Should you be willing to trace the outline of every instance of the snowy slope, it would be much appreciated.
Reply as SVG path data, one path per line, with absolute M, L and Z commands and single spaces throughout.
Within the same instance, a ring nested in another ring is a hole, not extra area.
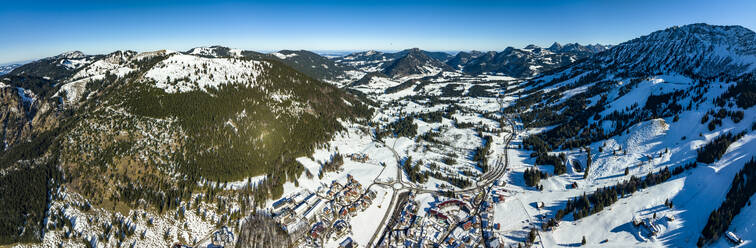
M 599 188 L 614 185 L 632 176 L 641 177 L 664 168 L 676 168 L 696 161 L 698 149 L 725 133 L 746 133 L 730 145 L 721 159 L 711 164 L 697 163 L 698 167 L 689 169 L 663 183 L 639 191 L 618 201 L 602 211 L 576 221 L 568 215 L 555 230 L 541 232 L 543 246 L 579 245 L 582 235 L 586 236 L 588 244 L 597 246 L 694 247 L 710 213 L 720 205 L 736 172 L 740 170 L 745 162 L 756 156 L 756 132 L 752 129 L 756 119 L 756 107 L 728 97 L 720 104 L 717 99 L 728 93 L 728 89 L 743 82 L 742 75 L 753 72 L 756 59 L 754 33 L 742 27 L 695 24 L 660 31 L 615 46 L 584 61 L 549 75 L 541 76 L 517 86 L 520 90 L 511 94 L 524 94 L 522 101 L 538 99 L 536 107 L 520 105 L 524 114 L 551 112 L 558 116 L 564 114 L 565 119 L 530 129 L 544 138 L 562 137 L 569 141 L 590 138 L 591 143 L 579 146 L 590 148 L 592 164 L 584 180 L 582 174 L 569 167 L 566 174 L 543 179 L 544 192 L 533 192 L 513 179 L 513 190 L 523 192 L 515 195 L 528 206 L 528 202 L 545 202 L 545 210 L 525 206 L 528 212 L 550 218 L 572 197 L 592 192 Z M 569 161 L 577 161 L 585 166 L 587 154 L 583 148 L 576 148 L 562 142 L 551 154 L 565 153 Z M 659 232 L 652 236 L 642 227 L 632 226 L 632 218 L 649 218 L 654 215 L 674 217 L 674 221 L 661 218 L 651 221 Z M 739 216 L 730 228 L 747 241 L 756 238 Z M 522 167 L 514 171 L 522 171 L 536 160 L 527 156 L 531 151 L 522 151 Z M 711 113 L 737 113 L 742 113 L 742 119 L 728 116 L 714 117 Z M 673 208 L 666 207 L 663 203 L 668 199 L 675 203 Z M 588 116 L 579 117 L 571 111 L 588 112 Z M 575 128 L 577 133 L 567 136 L 563 132 Z M 552 166 L 537 166 L 542 170 L 550 171 Z M 721 240 L 712 246 L 719 247 L 727 244 Z M 709 118 L 722 121 L 714 125 Z M 583 107 L 573 109 L 573 103 Z M 751 215 L 747 207 L 744 216 Z M 570 187 L 577 182 L 577 190 Z
M 201 90 L 226 84 L 234 83 L 246 85 L 255 85 L 255 79 L 263 70 L 265 63 L 258 61 L 249 61 L 233 59 L 211 58 L 205 58 L 196 56 L 180 54 L 175 54 L 161 61 L 145 73 L 145 78 L 154 81 L 156 87 L 163 89 L 168 93 L 185 92 L 193 90 Z

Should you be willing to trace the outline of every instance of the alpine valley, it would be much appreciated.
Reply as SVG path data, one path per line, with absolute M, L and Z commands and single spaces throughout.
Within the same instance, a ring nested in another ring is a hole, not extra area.
M 558 44 L 489 51 L 432 52 L 414 48 L 398 51 L 363 51 L 334 56 L 297 49 L 265 53 L 217 46 L 143 52 L 124 50 L 94 56 L 74 51 L 26 63 L 0 66 L 0 247 L 578 247 L 747 247 L 756 245 L 756 150 L 756 33 L 742 26 L 689 25 L 669 27 L 616 45 Z

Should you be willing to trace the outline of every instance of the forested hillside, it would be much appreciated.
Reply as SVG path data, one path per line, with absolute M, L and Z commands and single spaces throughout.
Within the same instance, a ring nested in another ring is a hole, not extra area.
M 354 97 L 335 87 L 307 76 L 275 60 L 252 60 L 248 58 L 220 58 L 164 52 L 135 55 L 121 62 L 97 62 L 81 70 L 90 74 L 85 79 L 68 80 L 48 90 L 59 92 L 50 98 L 68 98 L 58 106 L 42 111 L 60 117 L 49 127 L 51 131 L 29 136 L 30 141 L 11 145 L 2 157 L 4 173 L 2 183 L 8 220 L 2 222 L 2 243 L 39 240 L 46 198 L 62 183 L 60 173 L 65 174 L 67 188 L 88 198 L 94 206 L 117 209 L 125 207 L 151 209 L 160 212 L 178 207 L 194 193 L 211 190 L 203 186 L 209 181 L 223 183 L 261 175 L 266 178 L 254 192 L 250 191 L 249 200 L 259 203 L 270 197 L 279 198 L 284 182 L 295 180 L 304 170 L 295 158 L 308 155 L 342 129 L 341 121 L 357 121 L 370 115 L 371 110 Z M 23 181 L 37 182 L 26 191 L 16 190 Z M 6 82 L 15 83 L 19 76 L 8 75 Z M 44 163 L 38 166 L 24 166 L 30 163 Z M 175 69 L 187 74 L 177 76 Z M 234 67 L 242 71 L 227 71 Z M 48 100 L 41 97 L 35 103 Z

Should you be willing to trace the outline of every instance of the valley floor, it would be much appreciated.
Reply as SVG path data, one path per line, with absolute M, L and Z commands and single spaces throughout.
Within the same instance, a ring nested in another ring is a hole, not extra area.
M 502 95 L 492 90 L 502 85 L 519 83 L 491 78 L 464 79 L 458 78 L 382 95 L 383 89 L 400 84 L 389 80 L 373 88 L 363 87 L 369 98 L 380 103 L 370 125 L 344 122 L 346 130 L 336 135 L 328 145 L 310 156 L 296 159 L 306 170 L 295 183 L 285 183 L 283 198 L 268 201 L 265 210 L 303 247 L 336 247 L 349 240 L 360 246 L 394 247 L 418 244 L 426 245 L 439 244 L 443 247 L 472 246 L 511 247 L 531 241 L 534 247 L 578 247 L 584 237 L 589 247 L 694 247 L 711 211 L 720 205 L 734 176 L 756 151 L 756 133 L 750 132 L 733 144 L 718 162 L 689 169 L 664 182 L 624 196 L 601 212 L 576 220 L 569 214 L 553 230 L 541 230 L 542 225 L 571 199 L 627 180 L 632 176 L 641 177 L 664 168 L 680 166 L 694 159 L 697 148 L 723 132 L 706 132 L 701 128 L 690 128 L 685 124 L 701 118 L 696 112 L 685 112 L 676 123 L 669 118 L 649 120 L 635 125 L 626 133 L 589 145 L 592 151 L 607 150 L 593 153 L 593 165 L 586 177 L 569 162 L 566 173 L 541 179 L 542 190 L 527 186 L 523 177 L 525 170 L 536 167 L 550 174 L 554 173 L 553 166 L 536 165 L 531 151 L 522 149 L 522 137 L 545 129 L 523 129 L 516 115 L 505 115 L 499 111 L 517 98 L 512 94 Z M 44 236 L 43 246 L 83 246 L 82 240 L 101 246 L 164 247 L 176 243 L 204 247 L 217 240 L 209 238 L 223 229 L 214 224 L 222 215 L 215 205 L 201 205 L 202 211 L 186 210 L 185 217 L 179 218 L 176 211 L 161 215 L 143 211 L 116 212 L 105 208 L 82 212 L 75 195 L 69 195 L 62 189 L 63 200 L 54 202 L 52 208 L 75 222 L 73 230 L 78 239 L 66 239 L 67 229 L 52 230 Z M 746 206 L 729 228 L 746 241 L 739 246 L 748 247 L 756 238 L 753 221 L 756 211 L 753 206 Z M 92 223 L 104 223 L 99 219 L 111 219 L 133 225 L 137 234 L 123 239 L 102 237 L 103 227 Z M 756 111 L 748 111 L 740 124 L 726 123 L 723 131 L 749 130 Z M 391 129 L 389 125 L 410 117 L 415 130 L 406 134 L 400 129 Z M 568 161 L 585 161 L 585 153 L 580 149 L 562 150 Z M 335 156 L 343 156 L 343 163 L 334 172 L 322 172 L 323 164 L 333 160 Z M 485 86 L 491 95 L 487 97 L 468 97 L 468 92 L 474 85 Z M 436 97 L 437 101 L 409 99 L 410 93 Z M 485 162 L 480 163 L 475 152 L 486 147 Z M 724 238 L 711 246 L 726 247 L 732 246 Z M 628 152 L 621 154 L 612 153 L 613 146 L 624 147 Z M 635 226 L 633 220 L 645 220 L 650 224 Z M 230 209 L 238 209 L 239 205 L 231 200 Z M 244 186 L 243 180 L 227 187 Z M 450 86 L 459 95 L 448 95 Z M 532 229 L 537 231 L 532 240 L 528 237 Z M 667 200 L 674 203 L 673 207 L 664 206 Z M 425 114 L 439 114 L 437 118 Z

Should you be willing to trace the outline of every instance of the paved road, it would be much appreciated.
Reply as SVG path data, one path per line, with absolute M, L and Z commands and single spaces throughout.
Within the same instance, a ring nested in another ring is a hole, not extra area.
M 392 189 L 392 197 L 390 203 L 387 207 L 386 211 L 378 227 L 374 233 L 370 240 L 366 245 L 366 247 L 375 246 L 374 243 L 376 239 L 383 230 L 389 217 L 393 211 L 394 208 L 397 203 L 396 201 L 398 193 L 401 190 L 393 188 L 393 184 L 388 184 L 376 182 L 378 178 L 377 176 L 374 180 L 373 184 L 383 184 L 388 187 Z M 391 150 L 394 156 L 397 161 L 397 173 L 396 177 L 398 182 L 401 183 L 402 176 L 401 175 L 401 169 L 399 168 L 399 164 L 400 158 L 394 147 L 396 144 L 396 140 L 391 147 L 386 146 L 384 142 L 378 139 L 374 140 L 383 144 L 383 145 Z
M 477 186 L 473 188 L 455 191 L 455 193 L 460 192 L 475 192 L 473 191 L 485 192 L 481 198 L 481 200 L 477 202 L 473 202 L 473 206 L 474 212 L 470 215 L 480 217 L 480 210 L 482 203 L 486 198 L 492 187 L 488 187 L 496 180 L 503 176 L 509 164 L 508 155 L 508 150 L 511 142 L 516 136 L 516 131 L 514 123 L 512 122 L 510 118 L 506 118 L 512 128 L 512 132 L 509 136 L 505 138 L 505 144 L 503 160 L 503 165 L 502 162 L 502 157 L 501 154 L 494 169 L 483 175 L 481 183 Z M 440 240 L 445 240 L 459 225 L 451 225 L 449 229 L 442 235 Z M 489 190 L 485 190 L 487 186 Z
M 394 148 L 396 144 L 396 139 L 391 147 L 388 146 L 382 141 L 376 138 L 373 140 L 380 143 L 391 150 L 397 162 L 397 170 L 396 181 L 390 183 L 382 182 L 373 182 L 373 184 L 381 184 L 392 188 L 393 190 L 391 202 L 379 225 L 379 227 L 368 242 L 367 246 L 377 246 L 374 242 L 379 235 L 386 228 L 386 222 L 398 203 L 396 201 L 396 197 L 399 192 L 410 190 L 416 193 L 430 193 L 434 194 L 444 192 L 437 190 L 430 190 L 418 187 L 411 183 L 403 181 L 402 170 L 400 163 L 401 158 Z M 496 180 L 502 177 L 505 173 L 509 163 L 508 156 L 508 152 L 511 142 L 517 135 L 517 127 L 510 116 L 501 115 L 510 126 L 511 130 L 510 135 L 504 138 L 504 150 L 503 155 L 499 155 L 495 166 L 490 170 L 484 173 L 481 177 L 481 181 L 478 181 L 475 186 L 466 189 L 454 190 L 450 192 L 459 193 L 484 192 L 486 186 L 490 185 Z M 499 99 L 500 110 L 503 109 L 503 102 Z M 453 229 L 452 227 L 444 236 L 448 236 Z M 402 186 L 399 188 L 393 188 L 397 183 Z M 478 207 L 476 207 L 476 216 L 478 213 Z

